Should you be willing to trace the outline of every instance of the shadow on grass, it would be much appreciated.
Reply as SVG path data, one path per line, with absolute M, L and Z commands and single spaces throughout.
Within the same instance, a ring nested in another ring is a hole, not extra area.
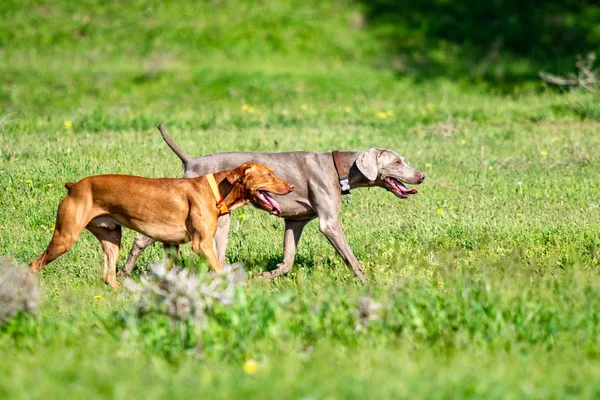
M 540 82 L 537 73 L 541 70 L 557 73 L 572 71 L 576 55 L 583 55 L 600 48 L 600 35 L 597 28 L 597 22 L 600 15 L 600 5 L 593 0 L 571 1 L 552 0 L 543 2 L 512 0 L 497 0 L 491 3 L 474 0 L 423 0 L 418 2 L 405 0 L 373 0 L 364 2 L 366 19 L 371 31 L 383 42 L 387 55 L 383 63 L 387 67 L 391 67 L 401 74 L 410 76 L 417 80 L 425 80 L 441 77 L 489 82 L 501 90 L 528 82 Z
M 250 260 L 230 260 L 233 262 L 241 262 L 246 270 L 251 270 L 259 273 L 271 271 L 277 268 L 279 263 L 281 263 L 283 255 L 279 255 L 257 258 Z M 294 262 L 292 270 L 299 268 L 305 268 L 312 269 L 314 266 L 314 259 L 306 256 L 297 255 Z
M 279 263 L 281 263 L 283 255 L 273 255 L 265 257 L 253 258 L 249 260 L 243 260 L 229 256 L 227 262 L 231 264 L 240 263 L 246 271 L 253 271 L 257 273 L 267 272 L 276 269 Z M 179 264 L 189 269 L 194 272 L 204 272 L 210 269 L 208 263 L 195 255 L 184 255 L 180 254 L 179 260 Z M 151 260 L 146 258 L 138 260 L 132 273 L 132 277 L 138 277 L 148 272 L 151 265 L 161 262 L 163 258 L 157 259 Z M 295 259 L 293 269 L 300 268 L 306 268 L 311 269 L 315 266 L 314 259 L 306 256 L 297 255 Z M 118 271 L 122 268 L 124 264 L 118 265 Z

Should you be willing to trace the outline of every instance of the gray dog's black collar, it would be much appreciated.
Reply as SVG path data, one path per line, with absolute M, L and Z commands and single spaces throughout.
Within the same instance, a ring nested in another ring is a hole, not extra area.
M 341 161 L 340 157 L 340 153 L 338 150 L 334 150 L 332 153 L 334 165 L 337 173 L 339 182 L 341 189 L 342 195 L 350 195 L 350 189 L 348 173 L 345 169 Z

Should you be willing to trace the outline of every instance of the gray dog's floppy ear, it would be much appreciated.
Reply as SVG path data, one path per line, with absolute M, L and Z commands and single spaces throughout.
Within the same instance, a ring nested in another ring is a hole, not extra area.
M 377 157 L 379 150 L 375 148 L 370 149 L 370 150 L 362 152 L 357 159 L 355 163 L 360 172 L 370 181 L 375 181 L 378 175 Z

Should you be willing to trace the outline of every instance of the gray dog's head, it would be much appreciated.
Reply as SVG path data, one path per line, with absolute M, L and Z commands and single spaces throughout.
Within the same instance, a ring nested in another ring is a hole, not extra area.
M 373 148 L 360 154 L 355 163 L 358 170 L 373 184 L 385 188 L 393 193 L 399 198 L 405 199 L 411 194 L 419 193 L 417 189 L 409 189 L 403 184 L 418 184 L 422 183 L 425 177 L 422 173 L 411 167 L 405 162 L 404 158 L 393 151 L 385 149 Z

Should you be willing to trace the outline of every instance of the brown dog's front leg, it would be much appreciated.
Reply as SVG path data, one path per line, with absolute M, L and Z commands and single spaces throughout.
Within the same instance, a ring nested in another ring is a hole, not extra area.
M 220 263 L 212 246 L 212 242 L 209 238 L 209 240 L 192 237 L 192 250 L 197 254 L 201 256 L 205 257 L 210 264 L 213 270 L 217 272 L 222 272 L 224 269 L 223 265 Z
M 230 223 L 231 219 L 230 214 L 219 216 L 217 229 L 213 239 L 214 248 L 217 255 L 218 259 L 221 264 L 226 264 L 226 250 L 228 242 L 228 237 L 230 229 Z
M 203 215 L 198 212 L 192 211 L 189 218 L 188 232 L 190 232 L 192 249 L 195 253 L 207 259 L 213 269 L 217 272 L 223 271 L 223 266 L 219 261 L 217 256 L 213 248 L 212 241 L 215 235 L 218 223 L 218 213 L 215 211 L 213 215 L 207 214 Z

